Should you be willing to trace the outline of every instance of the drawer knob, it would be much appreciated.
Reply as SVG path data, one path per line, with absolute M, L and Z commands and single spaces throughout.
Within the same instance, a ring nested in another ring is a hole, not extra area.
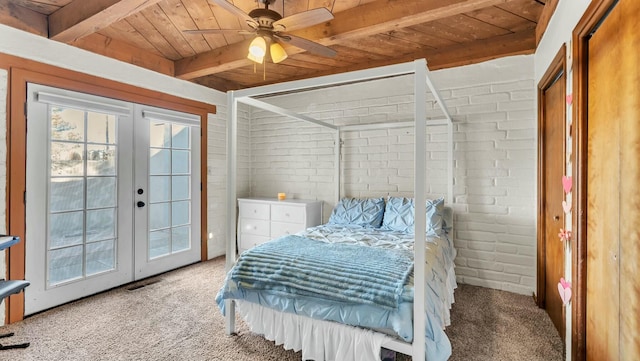
M 289 213 L 285 213 L 286 218 L 287 217 L 290 217 L 290 214 Z
M 257 213 L 257 209 L 252 210 L 255 212 L 253 213 Z

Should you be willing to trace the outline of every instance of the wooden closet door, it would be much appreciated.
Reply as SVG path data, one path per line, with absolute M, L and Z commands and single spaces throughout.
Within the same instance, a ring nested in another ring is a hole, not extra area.
M 565 321 L 563 311 L 563 304 L 559 294 L 557 285 L 564 273 L 564 244 L 558 239 L 558 231 L 564 227 L 564 213 L 562 207 L 564 196 L 561 179 L 564 172 L 564 146 L 565 138 L 564 134 L 565 124 L 565 78 L 564 74 L 548 89 L 547 100 L 548 117 L 545 121 L 545 162 L 546 166 L 545 183 L 545 291 L 545 308 L 563 340 L 565 339 Z
M 625 0 L 618 5 L 618 14 L 614 15 L 612 26 L 618 29 L 623 56 L 615 64 L 620 64 L 620 71 L 624 80 L 616 90 L 619 95 L 620 133 L 620 174 L 619 178 L 620 192 L 620 242 L 620 269 L 620 360 L 640 360 L 640 192 L 638 188 L 640 183 L 640 29 L 638 23 L 638 14 L 640 14 L 640 0 Z
M 548 314 L 563 340 L 565 339 L 565 319 L 563 311 L 564 307 L 558 291 L 557 284 L 564 275 L 564 267 L 565 259 L 563 242 L 559 241 L 558 234 L 560 229 L 564 228 L 564 212 L 562 206 L 564 195 L 561 179 L 564 174 L 565 162 L 565 126 L 566 102 L 565 49 L 561 48 L 539 85 L 539 184 L 538 256 L 538 284 L 537 295 L 538 305 L 546 310 Z
M 640 339 L 638 335 L 640 323 L 640 279 L 637 274 L 640 268 L 640 197 L 637 189 L 640 178 L 640 64 L 638 57 L 640 38 L 636 16 L 640 11 L 640 3 L 636 0 L 620 0 L 592 36 L 588 45 L 588 64 L 587 199 L 587 279 L 586 302 L 586 354 L 588 360 L 640 360 Z

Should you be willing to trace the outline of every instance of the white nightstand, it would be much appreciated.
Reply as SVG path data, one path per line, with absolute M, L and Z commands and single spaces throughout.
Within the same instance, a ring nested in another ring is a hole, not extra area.
M 322 201 L 302 200 L 295 199 L 282 201 L 272 198 L 238 198 L 239 209 L 238 230 L 238 247 L 240 253 L 248 249 L 272 239 L 288 234 L 293 234 L 321 223 L 322 211 Z

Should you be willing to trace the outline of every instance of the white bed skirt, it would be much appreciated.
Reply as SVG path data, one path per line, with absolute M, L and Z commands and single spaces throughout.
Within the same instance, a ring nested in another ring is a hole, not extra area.
M 308 317 L 278 311 L 253 303 L 236 300 L 236 309 L 247 323 L 252 331 L 263 336 L 277 345 L 282 345 L 286 350 L 302 351 L 302 360 L 327 361 L 365 361 L 380 360 L 380 353 L 381 345 L 392 338 L 379 333 L 355 327 L 332 322 L 312 319 Z

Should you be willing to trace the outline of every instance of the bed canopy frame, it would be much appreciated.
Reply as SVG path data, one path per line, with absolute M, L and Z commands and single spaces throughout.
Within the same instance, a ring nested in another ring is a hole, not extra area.
M 423 202 L 415 202 L 414 283 L 413 324 L 414 329 L 412 344 L 389 337 L 382 347 L 413 356 L 414 360 L 423 359 L 425 354 L 426 321 L 425 308 L 425 252 L 416 252 L 425 249 L 426 237 L 426 126 L 447 125 L 447 202 L 451 204 L 453 197 L 453 136 L 452 119 L 438 91 L 429 77 L 429 70 L 425 59 L 419 59 L 411 62 L 352 72 L 251 88 L 227 93 L 228 106 L 227 145 L 227 228 L 226 271 L 230 269 L 236 262 L 236 221 L 237 133 L 238 102 L 285 116 L 326 127 L 335 131 L 335 172 L 334 176 L 336 205 L 340 198 L 341 181 L 340 177 L 341 139 L 341 132 L 408 127 L 415 127 L 414 136 L 414 198 Z M 256 98 L 296 92 L 300 92 L 412 74 L 414 75 L 414 121 L 362 124 L 338 126 L 261 101 Z M 443 118 L 427 119 L 426 96 L 428 87 L 443 113 Z M 226 300 L 226 334 L 235 333 L 235 306 L 232 300 Z

